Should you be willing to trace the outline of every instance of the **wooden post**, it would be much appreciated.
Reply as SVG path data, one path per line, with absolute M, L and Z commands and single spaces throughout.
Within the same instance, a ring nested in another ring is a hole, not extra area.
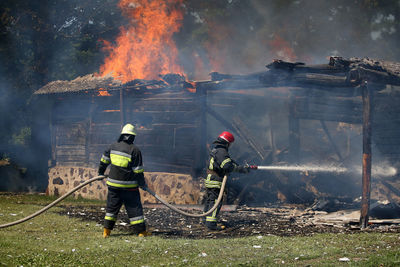
M 297 118 L 295 113 L 296 109 L 296 105 L 295 96 L 291 96 L 290 98 L 289 107 L 289 142 L 290 160 L 294 163 L 299 163 L 300 143 L 300 130 L 299 119 Z
M 366 81 L 362 87 L 363 114 L 363 145 L 362 168 L 362 198 L 360 216 L 360 227 L 365 229 L 368 225 L 370 200 L 371 184 L 371 139 L 372 133 L 371 129 L 372 117 L 372 110 L 373 94 Z
M 53 116 L 53 115 L 55 112 L 55 105 L 54 101 L 51 105 L 50 111 L 49 114 L 49 129 L 50 133 L 51 151 L 51 162 L 48 163 L 48 167 L 52 167 L 56 165 L 57 160 L 56 155 L 56 127 L 54 127 Z M 49 100 L 49 96 L 47 99 Z
M 199 106 L 199 114 L 200 118 L 198 126 L 199 128 L 198 145 L 197 152 L 195 158 L 194 171 L 193 175 L 198 176 L 205 175 L 202 172 L 206 165 L 207 157 L 208 153 L 207 146 L 207 117 L 206 119 L 207 113 L 207 88 L 197 84 L 196 89 L 196 99 Z
M 126 121 L 125 120 L 125 116 L 124 103 L 123 90 L 122 88 L 118 91 L 120 91 L 120 114 L 121 128 L 125 125 Z

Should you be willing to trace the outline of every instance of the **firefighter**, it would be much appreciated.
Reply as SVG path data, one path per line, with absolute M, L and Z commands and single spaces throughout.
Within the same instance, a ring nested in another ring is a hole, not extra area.
M 132 232 L 141 236 L 149 235 L 146 228 L 140 196 L 139 187 L 145 187 L 144 172 L 141 151 L 134 144 L 136 133 L 134 126 L 131 124 L 126 124 L 123 128 L 117 142 L 112 144 L 104 153 L 101 158 L 98 173 L 103 176 L 107 166 L 111 164 L 107 181 L 108 191 L 103 237 L 108 237 L 114 227 L 120 209 L 123 203 L 126 209 L 130 222 Z
M 219 195 L 223 177 L 231 172 L 248 173 L 250 169 L 248 166 L 240 166 L 231 159 L 228 152 L 229 147 L 234 141 L 234 136 L 229 132 L 223 131 L 213 143 L 214 147 L 211 150 L 207 168 L 207 176 L 205 180 L 205 186 L 206 190 L 205 195 L 205 201 L 204 212 L 208 211 L 209 209 L 213 207 Z M 223 225 L 217 228 L 217 217 L 222 205 L 221 202 L 216 210 L 205 218 L 205 224 L 208 229 L 213 230 L 219 230 L 226 228 Z

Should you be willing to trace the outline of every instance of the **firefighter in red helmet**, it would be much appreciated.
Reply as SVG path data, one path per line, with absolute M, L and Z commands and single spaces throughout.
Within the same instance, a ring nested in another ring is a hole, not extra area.
M 205 212 L 214 206 L 215 202 L 219 195 L 223 177 L 231 172 L 248 173 L 250 169 L 248 166 L 240 166 L 231 159 L 228 152 L 229 147 L 234 141 L 234 135 L 224 130 L 213 143 L 213 147 L 210 153 L 207 169 L 207 176 L 205 180 L 205 186 L 206 190 L 205 195 L 205 201 L 204 210 Z M 224 226 L 217 228 L 217 217 L 222 205 L 221 203 L 216 210 L 205 218 L 205 223 L 208 229 L 213 230 L 223 229 Z
M 124 205 L 128 215 L 133 233 L 143 236 L 151 235 L 146 230 L 142 206 L 140 198 L 139 187 L 146 187 L 143 168 L 141 151 L 134 144 L 136 133 L 134 126 L 131 124 L 126 124 L 123 128 L 117 142 L 111 145 L 103 154 L 101 158 L 98 173 L 99 175 L 103 175 L 108 165 L 111 165 L 109 175 L 106 183 L 108 187 L 107 203 L 105 216 L 103 236 L 108 237 L 115 224 L 120 208 Z

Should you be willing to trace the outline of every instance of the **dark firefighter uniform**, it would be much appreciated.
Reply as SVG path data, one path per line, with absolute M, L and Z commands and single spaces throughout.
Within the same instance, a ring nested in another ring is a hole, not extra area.
M 114 227 L 120 208 L 124 203 L 129 219 L 132 230 L 136 233 L 144 233 L 146 229 L 142 206 L 140 198 L 139 187 L 145 186 L 144 173 L 141 151 L 133 144 L 136 133 L 133 125 L 128 124 L 123 127 L 120 137 L 117 142 L 111 145 L 104 153 L 101 157 L 98 174 L 103 176 L 107 166 L 111 164 L 107 181 L 108 190 L 106 212 L 104 226 L 104 237 L 108 236 Z
M 223 132 L 217 139 L 217 140 L 213 142 L 214 146 L 210 153 L 207 169 L 207 176 L 205 180 L 205 186 L 206 190 L 205 195 L 205 201 L 204 212 L 210 210 L 214 205 L 218 197 L 222 183 L 223 177 L 228 174 L 232 172 L 236 172 L 245 173 L 250 172 L 248 168 L 244 166 L 240 166 L 233 161 L 229 156 L 228 149 L 231 143 L 233 143 L 234 139 L 233 135 L 228 132 Z M 212 214 L 208 215 L 205 219 L 207 227 L 212 230 L 217 230 L 217 217 L 221 207 L 222 203 L 221 202 L 217 209 L 214 210 Z

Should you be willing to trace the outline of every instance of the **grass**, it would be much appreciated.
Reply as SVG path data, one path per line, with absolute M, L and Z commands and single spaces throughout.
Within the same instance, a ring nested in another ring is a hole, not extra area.
M 244 238 L 204 239 L 199 240 L 187 239 L 168 239 L 155 236 L 141 238 L 117 231 L 113 231 L 111 237 L 106 239 L 102 239 L 102 226 L 92 222 L 86 222 L 57 214 L 59 207 L 55 207 L 43 214 L 27 222 L 8 228 L 0 229 L 0 266 L 163 266 L 269 266 L 277 265 L 300 266 L 400 266 L 400 233 L 373 233 L 359 232 L 352 234 L 316 234 L 312 236 L 300 237 L 255 236 Z M 0 195 L 0 225 L 29 215 L 55 199 L 50 197 L 35 195 Z M 89 200 L 77 200 L 68 198 L 62 205 L 95 205 L 104 206 L 105 202 Z M 338 260 L 345 257 L 349 258 L 347 262 Z

